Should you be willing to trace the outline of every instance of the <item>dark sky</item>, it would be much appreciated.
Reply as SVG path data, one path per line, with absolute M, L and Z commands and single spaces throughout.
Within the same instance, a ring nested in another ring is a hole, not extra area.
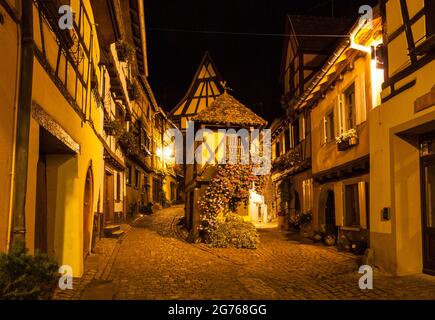
M 269 121 L 283 114 L 279 103 L 282 90 L 279 80 L 283 40 L 281 36 L 249 36 L 160 31 L 155 29 L 208 30 L 223 32 L 269 33 L 280 34 L 284 33 L 285 19 L 286 14 L 297 14 L 335 16 L 353 16 L 357 18 L 359 5 L 372 4 L 377 0 L 290 0 L 284 1 L 268 0 L 145 0 L 149 72 L 149 79 L 158 102 L 166 111 L 170 111 L 185 94 L 189 86 L 205 51 L 209 51 L 222 77 L 233 90 L 232 94 L 239 100 Z

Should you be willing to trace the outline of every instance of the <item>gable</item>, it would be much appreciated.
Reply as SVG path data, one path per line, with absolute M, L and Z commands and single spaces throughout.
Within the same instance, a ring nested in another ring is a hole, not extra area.
M 174 118 L 179 118 L 189 116 L 194 116 L 209 106 L 223 91 L 220 84 L 221 83 L 221 79 L 213 62 L 208 52 L 206 52 L 199 66 L 189 89 L 184 97 L 170 113 L 170 116 Z

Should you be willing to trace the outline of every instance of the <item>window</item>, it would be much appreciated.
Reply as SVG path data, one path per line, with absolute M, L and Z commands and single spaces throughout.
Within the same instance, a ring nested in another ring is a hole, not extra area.
M 126 184 L 129 186 L 131 186 L 132 179 L 131 174 L 132 176 L 132 170 L 131 166 L 128 165 L 126 168 Z
M 290 149 L 290 136 L 289 129 L 287 129 L 284 134 L 285 146 L 285 152 L 288 152 Z
M 348 130 L 356 127 L 356 118 L 355 97 L 355 84 L 352 84 L 344 93 L 345 110 L 346 130 Z
M 326 143 L 330 142 L 335 140 L 335 136 L 334 119 L 334 113 L 335 112 L 331 111 L 324 117 L 324 137 L 323 142 Z
M 358 184 L 352 184 L 350 185 L 346 185 L 345 188 L 345 226 L 350 227 L 360 227 L 360 208 L 359 197 Z
M 117 173 L 116 178 L 116 201 L 121 201 L 121 177 L 120 173 Z
M 292 124 L 293 142 L 293 146 L 295 146 L 299 144 L 300 142 L 300 138 L 299 133 L 300 135 L 300 130 L 299 121 L 297 121 Z
M 140 183 L 140 174 L 139 170 L 135 169 L 135 188 L 138 189 L 139 189 Z
M 276 158 L 280 157 L 280 144 L 281 143 L 277 142 L 275 144 L 275 156 Z

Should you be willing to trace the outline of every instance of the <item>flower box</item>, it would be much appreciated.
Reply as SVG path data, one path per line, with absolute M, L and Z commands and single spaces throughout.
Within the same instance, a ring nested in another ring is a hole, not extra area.
M 344 151 L 348 149 L 353 146 L 357 145 L 359 143 L 359 139 L 358 137 L 355 129 L 350 129 L 349 131 L 342 133 L 338 138 L 337 136 L 336 140 L 338 151 Z

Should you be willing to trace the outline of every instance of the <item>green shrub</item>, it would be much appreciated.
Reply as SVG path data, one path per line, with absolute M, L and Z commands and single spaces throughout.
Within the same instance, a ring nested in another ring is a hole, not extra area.
M 220 248 L 232 246 L 232 247 L 241 248 L 253 249 L 257 248 L 259 241 L 259 236 L 258 232 L 253 224 L 249 222 L 245 222 L 242 218 L 234 214 L 228 214 L 225 219 L 225 221 L 218 222 L 215 228 L 211 229 L 208 234 L 207 241 L 211 247 L 220 247 Z
M 37 254 L 33 256 L 27 254 L 27 251 L 23 245 L 18 244 L 13 247 L 11 254 L 0 254 L 0 300 L 26 300 L 49 299 L 57 282 L 58 272 L 58 264 L 49 258 L 44 254 Z

